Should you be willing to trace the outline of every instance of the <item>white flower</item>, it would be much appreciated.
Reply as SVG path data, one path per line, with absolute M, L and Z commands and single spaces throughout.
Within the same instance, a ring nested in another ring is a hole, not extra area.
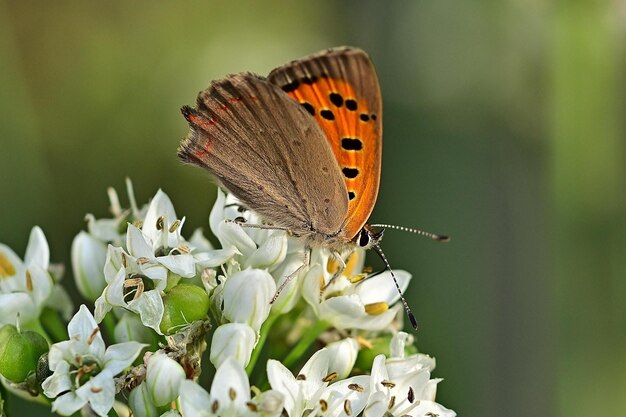
M 401 306 L 395 305 L 400 298 L 389 270 L 369 278 L 359 273 L 362 262 L 357 259 L 364 256 L 364 251 L 357 249 L 351 254 L 344 272 L 333 280 L 331 278 L 333 274 L 327 271 L 332 265 L 329 260 L 329 253 L 324 249 L 313 250 L 312 266 L 305 276 L 303 286 L 303 296 L 320 319 L 331 323 L 334 327 L 342 329 L 356 329 L 378 331 L 389 327 Z M 400 270 L 394 270 L 395 275 L 401 290 L 404 292 L 408 286 L 411 276 L 408 272 Z
M 228 323 L 217 327 L 213 335 L 210 347 L 210 360 L 217 369 L 229 356 L 233 358 L 243 367 L 247 366 L 256 342 L 256 331 L 246 324 L 240 323 Z
M 69 340 L 54 344 L 50 348 L 48 359 L 50 370 L 54 372 L 42 384 L 45 395 L 50 398 L 56 398 L 52 406 L 52 410 L 62 415 L 71 415 L 87 404 L 97 415 L 105 417 L 113 406 L 115 394 L 115 389 L 113 378 L 132 363 L 145 345 L 135 342 L 120 343 L 106 348 L 98 327 L 93 317 L 87 308 L 83 304 L 68 325 Z
M 338 373 L 338 379 L 344 379 L 349 375 L 356 361 L 359 350 L 358 342 L 353 338 L 347 338 L 342 340 L 328 344 L 326 347 L 329 351 L 330 355 L 330 363 L 329 368 Z
M 95 301 L 102 292 L 106 285 L 104 274 L 104 265 L 106 260 L 107 248 L 105 243 L 91 235 L 82 231 L 74 238 L 71 249 L 71 254 L 72 268 L 74 276 L 78 289 L 82 296 L 89 300 Z
M 307 362 L 296 377 L 283 365 L 279 361 L 269 360 L 267 364 L 268 379 L 272 388 L 285 396 L 285 410 L 290 417 L 298 417 L 304 415 L 341 416 L 352 415 L 358 415 L 365 407 L 369 393 L 369 376 L 357 376 L 330 384 L 330 382 L 338 377 L 336 371 L 332 368 L 331 351 L 325 348 L 316 352 Z
M 194 248 L 181 236 L 180 231 L 185 219 L 177 220 L 173 205 L 165 193 L 159 190 L 149 205 L 141 229 L 128 223 L 126 245 L 128 252 L 121 248 L 109 247 L 103 273 L 107 284 L 102 294 L 96 301 L 96 319 L 100 322 L 112 307 L 121 307 L 139 314 L 143 324 L 161 334 L 159 326 L 162 319 L 164 310 L 162 294 L 170 281 L 181 278 L 191 278 L 197 276 L 203 269 L 219 266 L 235 254 L 235 249 L 221 250 L 213 250 L 205 239 L 199 233 L 194 234 L 194 240 L 201 248 Z
M 153 401 L 156 406 L 162 406 L 167 404 L 175 399 L 179 396 L 179 389 L 182 382 L 186 377 L 185 372 L 180 364 L 163 353 L 157 353 L 150 356 L 147 362 L 146 381 L 147 388 Z
M 156 406 L 153 402 L 147 386 L 144 381 L 132 390 L 129 395 L 128 402 L 134 417 L 158 417 L 159 413 Z
M 139 260 L 124 253 L 122 249 L 109 246 L 104 271 L 107 284 L 102 294 L 95 302 L 95 318 L 99 323 L 113 307 L 121 307 L 139 314 L 141 320 L 144 325 L 153 329 L 161 335 L 159 325 L 163 317 L 164 307 L 161 295 L 167 284 L 167 271 L 162 265 L 154 264 L 146 265 Z
M 6 245 L 0 243 L 0 324 L 15 324 L 18 314 L 20 323 L 26 324 L 38 318 L 42 309 L 51 295 L 54 283 L 48 271 L 49 265 L 49 248 L 43 232 L 39 227 L 35 226 L 31 232 L 25 255 L 24 262 Z
M 243 212 L 238 211 L 240 203 L 230 194 L 227 198 L 222 191 L 218 189 L 218 194 L 209 218 L 211 229 L 225 250 L 236 250 L 237 254 L 233 259 L 243 268 L 271 268 L 281 263 L 285 258 L 288 246 L 287 235 L 285 231 L 263 229 L 248 227 L 243 227 L 231 221 L 241 216 L 248 224 L 257 225 L 263 224 L 261 218 L 253 212 L 247 210 Z
M 250 394 L 250 383 L 243 367 L 232 358 L 227 358 L 217 370 L 212 384 L 210 394 L 195 383 L 189 380 L 183 381 L 180 388 L 180 402 L 182 414 L 187 417 L 231 417 L 255 415 L 250 410 L 257 409 L 263 417 L 279 417 L 283 408 L 282 395 L 274 391 L 268 391 L 254 398 Z
M 268 316 L 271 308 L 270 302 L 276 290 L 275 282 L 269 273 L 260 269 L 248 269 L 235 273 L 228 277 L 224 284 L 223 295 L 224 308 L 223 315 L 230 322 L 245 323 L 258 332 L 261 326 Z
M 414 417 L 437 415 L 441 417 L 452 417 L 456 414 L 435 402 L 436 386 L 441 380 L 437 379 L 430 379 L 430 372 L 434 366 L 434 360 L 426 355 L 418 354 L 405 357 L 403 349 L 404 344 L 408 338 L 407 334 L 401 332 L 392 339 L 391 346 L 392 353 L 399 356 L 387 358 L 383 355 L 379 355 L 375 358 L 372 368 L 370 385 L 371 393 L 364 417 L 378 417 L 388 412 L 392 415 L 408 415 Z

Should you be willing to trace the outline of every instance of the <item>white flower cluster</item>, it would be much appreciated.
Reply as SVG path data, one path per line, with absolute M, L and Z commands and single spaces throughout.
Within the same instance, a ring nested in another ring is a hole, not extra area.
M 219 192 L 209 218 L 210 227 L 221 247 L 216 250 L 198 229 L 187 240 L 180 233 L 186 218 L 179 219 L 168 196 L 159 190 L 148 206 L 138 209 L 128 181 L 130 209 L 122 209 L 115 191 L 109 190 L 113 219 L 100 219 L 87 215 L 87 230 L 79 233 L 72 244 L 72 267 L 76 284 L 84 298 L 95 304 L 94 315 L 83 305 L 68 324 L 69 339 L 52 344 L 47 359 L 50 372 L 42 381 L 43 394 L 53 400 L 53 411 L 65 416 L 80 411 L 106 417 L 114 408 L 118 415 L 183 417 L 226 416 L 441 416 L 456 415 L 434 401 L 438 379 L 430 379 L 435 360 L 414 350 L 411 336 L 400 331 L 403 317 L 396 288 L 388 272 L 369 276 L 364 270 L 364 250 L 357 249 L 346 257 L 343 272 L 327 250 L 313 249 L 309 265 L 304 266 L 304 244 L 279 230 L 244 227 L 263 223 L 256 214 L 241 207 L 236 199 Z M 72 305 L 58 302 L 64 295 L 49 273 L 48 247 L 40 228 L 33 229 L 24 263 L 7 247 L 0 244 L 0 324 L 37 322 L 45 306 Z M 406 289 L 412 276 L 404 271 L 395 271 L 402 292 Z M 213 379 L 208 392 L 198 383 L 201 370 Z M 205 350 L 212 366 L 200 366 Z M 266 367 L 256 366 L 262 357 Z M 293 369 L 304 364 L 294 377 Z M 112 343 L 106 349 L 104 339 Z

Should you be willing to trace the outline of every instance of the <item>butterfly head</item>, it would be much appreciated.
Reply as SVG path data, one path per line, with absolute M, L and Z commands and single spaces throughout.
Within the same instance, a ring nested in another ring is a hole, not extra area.
M 354 242 L 361 248 L 368 249 L 376 245 L 381 241 L 384 234 L 384 229 L 380 229 L 379 231 L 374 230 L 371 226 L 366 224 L 359 232 L 355 238 Z

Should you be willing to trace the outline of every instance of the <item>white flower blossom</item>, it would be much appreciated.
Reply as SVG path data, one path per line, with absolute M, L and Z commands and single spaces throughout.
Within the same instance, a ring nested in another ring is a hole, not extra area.
M 408 337 L 406 333 L 401 332 L 392 339 L 391 346 L 392 353 L 400 356 L 387 358 L 383 355 L 377 355 L 372 366 L 370 386 L 371 393 L 364 415 L 366 417 L 375 417 L 382 416 L 387 412 L 393 415 L 406 415 L 414 417 L 424 417 L 432 415 L 437 415 L 441 417 L 453 417 L 457 414 L 435 402 L 436 388 L 441 379 L 430 379 L 430 373 L 434 366 L 434 360 L 424 354 L 418 354 L 405 357 L 403 349 L 400 351 Z
M 74 239 L 72 244 L 71 251 L 72 268 L 74 276 L 78 289 L 82 296 L 91 301 L 95 301 L 102 292 L 106 285 L 104 274 L 104 265 L 106 260 L 107 248 L 105 243 L 82 230 Z
M 8 246 L 0 243 L 0 324 L 15 324 L 19 315 L 19 323 L 26 324 L 37 319 L 52 293 L 54 282 L 48 271 L 49 265 L 49 248 L 45 236 L 40 228 L 35 226 L 31 231 L 23 263 Z
M 230 275 L 224 284 L 223 295 L 224 308 L 223 315 L 230 322 L 245 323 L 258 332 L 261 326 L 268 316 L 271 308 L 270 302 L 276 290 L 275 283 L 270 274 L 264 270 L 256 269 L 247 269 Z
M 333 274 L 328 271 L 330 253 L 324 249 L 313 250 L 312 266 L 305 276 L 303 286 L 303 296 L 318 317 L 339 329 L 356 329 L 378 331 L 389 327 L 401 306 L 397 302 L 400 298 L 390 273 L 386 271 L 368 278 L 360 272 L 362 261 L 358 259 L 364 257 L 364 252 L 358 249 L 353 252 L 343 273 L 333 279 Z M 400 288 L 404 292 L 408 286 L 411 276 L 408 272 L 400 270 L 393 270 Z
M 274 391 L 266 391 L 261 395 L 251 399 L 250 390 L 250 383 L 243 367 L 234 358 L 227 358 L 217 369 L 209 394 L 197 384 L 189 380 L 183 381 L 180 388 L 180 402 L 182 414 L 186 417 L 233 417 L 258 415 L 251 413 L 252 408 L 260 411 L 263 417 L 279 417 L 283 409 L 282 393 Z
M 50 348 L 48 357 L 49 367 L 53 374 L 43 382 L 42 387 L 46 396 L 50 398 L 56 398 L 52 405 L 52 410 L 62 415 L 71 415 L 88 404 L 97 415 L 105 417 L 113 406 L 115 395 L 115 389 L 113 378 L 123 370 L 131 365 L 145 345 L 135 342 L 129 342 L 117 344 L 105 348 L 105 344 L 95 320 L 87 308 L 83 304 L 68 325 L 69 340 L 53 344 Z
M 126 238 L 126 249 L 109 246 L 103 273 L 107 284 L 102 294 L 96 301 L 96 318 L 99 322 L 114 307 L 121 307 L 139 314 L 143 324 L 162 334 L 159 325 L 163 316 L 164 309 L 162 295 L 169 281 L 180 278 L 191 278 L 197 276 L 201 270 L 220 265 L 228 260 L 235 252 L 232 248 L 228 250 L 220 250 L 208 249 L 209 245 L 201 235 L 196 234 L 194 239 L 205 249 L 200 251 L 192 246 L 179 234 L 185 218 L 178 220 L 171 202 L 165 193 L 159 190 L 148 207 L 141 229 L 132 224 L 128 224 Z
M 186 377 L 185 372 L 180 364 L 163 353 L 157 353 L 150 356 L 147 362 L 146 371 L 146 382 L 147 388 L 152 400 L 157 407 L 165 405 L 177 398 L 179 395 L 179 389 L 182 382 Z
M 364 409 L 369 393 L 369 376 L 357 376 L 330 384 L 338 375 L 332 367 L 331 351 L 325 348 L 318 351 L 308 360 L 296 377 L 281 362 L 274 360 L 269 360 L 267 364 L 267 373 L 270 384 L 273 389 L 283 394 L 285 398 L 285 410 L 290 417 L 299 417 L 303 415 L 342 416 L 350 414 L 357 415 Z
M 256 332 L 249 325 L 242 323 L 227 323 L 216 328 L 211 341 L 210 350 L 210 360 L 217 369 L 227 358 L 231 357 L 244 367 L 248 365 L 252 351 L 256 343 Z

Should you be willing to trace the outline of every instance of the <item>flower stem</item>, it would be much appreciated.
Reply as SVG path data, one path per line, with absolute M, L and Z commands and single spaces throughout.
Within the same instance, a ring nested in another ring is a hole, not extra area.
M 117 324 L 115 319 L 112 314 L 106 314 L 100 326 L 104 327 L 105 332 L 108 337 L 110 341 L 115 341 L 114 331 L 115 329 L 116 324 Z
M 321 333 L 331 327 L 331 324 L 325 321 L 321 320 L 305 332 L 299 342 L 295 345 L 291 351 L 283 361 L 283 364 L 288 368 L 295 364 L 300 357 L 304 354 L 315 341 Z
M 280 315 L 275 313 L 271 313 L 262 325 L 260 330 L 260 334 L 259 339 L 255 348 L 252 353 L 249 364 L 246 368 L 247 375 L 250 375 L 254 369 L 269 333 L 271 328 Z
M 41 322 L 42 326 L 45 330 L 50 336 L 53 342 L 59 342 L 68 339 L 68 334 L 66 329 L 66 325 L 60 317 L 58 312 L 53 310 L 49 308 L 45 308 L 42 313 L 40 317 Z

